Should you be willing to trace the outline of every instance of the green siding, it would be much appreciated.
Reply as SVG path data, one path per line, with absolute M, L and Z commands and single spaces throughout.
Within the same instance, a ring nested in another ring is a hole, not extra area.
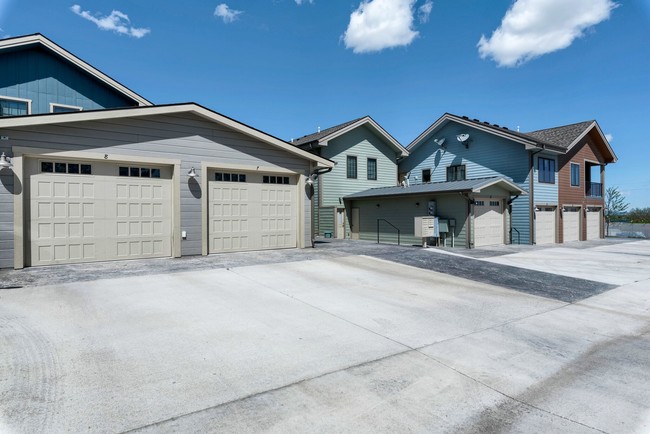
M 356 207 L 360 208 L 360 226 L 359 235 L 361 240 L 377 241 L 377 219 L 384 219 L 400 229 L 400 244 L 405 245 L 421 245 L 422 239 L 415 236 L 414 219 L 418 216 L 427 216 L 427 202 L 434 199 L 437 203 L 438 216 L 442 219 L 456 219 L 456 225 L 454 231 L 454 247 L 465 248 L 467 232 L 465 227 L 467 212 L 467 201 L 458 195 L 439 195 L 437 196 L 420 196 L 389 198 L 381 198 L 365 200 L 356 200 L 347 204 L 349 208 Z M 397 244 L 397 231 L 385 222 L 379 222 L 379 237 L 381 243 Z M 447 241 L 449 247 L 451 244 L 451 233 Z
M 320 234 L 323 235 L 327 231 L 332 232 L 332 236 L 335 237 L 335 209 L 332 207 L 324 207 L 320 209 L 319 216 L 320 221 L 319 222 Z

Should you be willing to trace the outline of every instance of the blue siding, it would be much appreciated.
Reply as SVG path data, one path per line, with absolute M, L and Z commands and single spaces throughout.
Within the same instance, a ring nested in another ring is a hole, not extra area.
M 534 156 L 534 176 L 533 174 L 535 204 L 558 204 L 558 172 L 559 168 L 557 158 L 556 156 L 541 153 Z M 538 172 L 538 161 L 539 157 L 550 159 L 555 161 L 555 183 L 553 184 L 537 182 L 539 181 Z
M 137 106 L 137 103 L 106 85 L 84 73 L 67 62 L 39 48 L 3 53 L 0 57 L 0 96 L 5 96 L 32 100 L 32 114 L 50 113 L 50 103 L 82 107 L 85 110 Z
M 422 170 L 431 169 L 431 182 L 446 182 L 446 168 L 452 165 L 466 165 L 466 179 L 502 176 L 508 178 L 525 191 L 529 192 L 529 173 L 530 155 L 523 145 L 455 122 L 449 122 L 436 131 L 429 139 L 421 143 L 399 166 L 400 173 L 410 173 L 409 183 L 422 183 Z M 519 230 L 521 243 L 526 244 L 530 242 L 530 219 L 529 196 L 522 196 L 512 202 L 512 227 Z M 463 133 L 471 134 L 468 148 L 457 140 L 456 136 Z M 445 138 L 445 148 L 440 147 L 433 139 Z M 517 242 L 517 232 L 513 230 L 513 242 Z

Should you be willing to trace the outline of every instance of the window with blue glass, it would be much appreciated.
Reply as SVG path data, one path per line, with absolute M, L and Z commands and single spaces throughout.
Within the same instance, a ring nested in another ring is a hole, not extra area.
M 571 163 L 571 186 L 579 186 L 580 184 L 580 165 L 575 163 Z
M 347 156 L 347 163 L 346 168 L 347 174 L 347 178 L 356 179 L 357 177 L 357 157 L 355 156 Z
M 0 116 L 20 116 L 29 114 L 29 101 L 25 100 L 14 99 L 1 97 L 0 100 Z
M 555 184 L 555 160 L 540 157 L 538 160 L 538 182 L 543 183 Z

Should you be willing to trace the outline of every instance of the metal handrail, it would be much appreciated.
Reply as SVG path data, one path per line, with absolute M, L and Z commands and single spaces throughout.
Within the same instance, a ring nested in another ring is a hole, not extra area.
M 520 231 L 513 227 L 511 227 L 510 231 L 510 235 L 511 241 L 512 243 L 512 232 L 513 230 L 517 232 L 518 237 L 517 240 L 517 244 L 520 244 Z
M 400 229 L 385 219 L 377 219 L 377 242 L 379 245 L 380 241 L 380 230 L 379 232 L 380 226 L 380 221 L 382 221 L 386 223 L 392 227 L 397 230 L 398 240 L 398 245 L 400 245 L 400 233 L 401 233 Z

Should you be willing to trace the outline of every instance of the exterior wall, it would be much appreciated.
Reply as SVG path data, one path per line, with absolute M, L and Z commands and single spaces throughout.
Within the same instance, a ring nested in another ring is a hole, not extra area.
M 389 145 L 365 126 L 361 126 L 349 132 L 330 141 L 327 146 L 320 148 L 320 156 L 337 162 L 332 171 L 323 175 L 317 203 L 322 207 L 344 207 L 342 198 L 350 194 L 378 187 L 393 186 L 397 184 L 397 154 L 393 147 Z M 328 212 L 319 217 L 318 234 L 323 235 L 324 231 L 334 231 L 334 222 Z M 352 179 L 347 178 L 347 156 L 357 156 L 357 179 Z M 367 180 L 367 158 L 375 158 L 377 162 L 377 180 Z M 346 238 L 349 238 L 349 209 L 346 218 Z
M 525 191 L 529 191 L 529 169 L 530 161 L 529 152 L 525 150 L 523 145 L 476 129 L 453 122 L 449 122 L 428 139 L 413 150 L 409 156 L 400 162 L 399 169 L 400 173 L 410 173 L 409 183 L 420 183 L 422 179 L 422 170 L 431 169 L 431 182 L 441 182 L 446 181 L 446 167 L 453 165 L 466 165 L 466 179 L 473 179 L 500 176 L 508 178 Z M 530 209 L 528 196 L 521 196 L 512 202 L 512 226 L 519 231 L 521 243 L 526 244 L 530 243 Z M 470 133 L 470 143 L 468 148 L 456 140 L 456 136 L 463 133 Z M 446 138 L 445 148 L 441 148 L 433 139 Z M 513 235 L 516 243 L 516 231 Z
M 444 195 L 429 195 L 386 198 L 380 198 L 346 201 L 347 209 L 359 207 L 360 221 L 359 236 L 360 240 L 377 241 L 377 219 L 384 219 L 400 229 L 400 244 L 405 245 L 422 245 L 422 238 L 415 237 L 414 218 L 420 216 L 427 216 L 427 202 L 434 199 L 437 203 L 438 217 L 445 219 L 455 219 L 454 242 L 455 247 L 466 248 L 467 230 L 466 226 L 468 205 L 466 200 L 457 194 L 446 194 Z M 380 243 L 397 244 L 398 239 L 396 230 L 384 221 L 379 223 L 380 233 Z M 447 240 L 449 247 L 451 244 L 451 232 Z M 348 215 L 348 220 L 352 216 Z
M 200 177 L 205 176 L 201 169 L 203 163 L 217 168 L 221 165 L 265 167 L 290 170 L 307 175 L 310 169 L 309 161 L 251 138 L 226 127 L 222 127 L 192 114 L 176 114 L 65 124 L 4 129 L 0 132 L 11 139 L 2 143 L 2 151 L 12 156 L 12 147 L 22 147 L 79 152 L 80 158 L 86 153 L 105 155 L 108 160 L 114 155 L 180 160 L 180 208 L 181 230 L 187 231 L 187 240 L 182 241 L 182 255 L 197 255 L 202 253 L 202 227 L 203 221 L 202 198 L 207 192 L 202 191 L 199 183 L 190 180 L 186 174 L 193 166 Z M 22 186 L 13 187 L 14 176 L 12 171 L 5 169 L 0 173 L 0 203 L 2 207 L 0 214 L 0 268 L 13 267 L 14 248 L 13 241 L 13 195 L 21 193 Z M 304 197 L 305 224 L 304 233 L 309 233 L 305 240 L 309 241 L 311 225 L 309 221 L 311 202 Z M 304 195 L 304 191 L 300 189 L 298 193 Z
M 138 104 L 95 79 L 77 69 L 73 66 L 40 48 L 33 48 L 16 51 L 0 53 L 0 96 L 28 99 L 32 101 L 32 114 L 50 113 L 50 103 L 62 104 L 81 107 L 85 110 L 134 106 Z
M 558 161 L 558 157 L 555 155 L 540 153 L 534 155 L 533 175 L 534 191 L 534 200 L 535 204 L 540 204 L 557 205 L 558 201 L 558 170 L 559 166 Z M 554 160 L 556 165 L 555 179 L 555 183 L 552 184 L 548 183 L 540 183 L 539 178 L 538 161 L 540 157 L 543 158 Z
M 558 175 L 559 193 L 559 205 L 582 206 L 581 225 L 581 240 L 586 240 L 586 220 L 585 211 L 587 207 L 592 206 L 604 207 L 604 197 L 598 198 L 586 197 L 586 161 L 593 163 L 598 163 L 604 165 L 605 159 L 592 138 L 588 135 L 568 153 L 559 157 L 559 171 Z M 580 165 L 580 186 L 577 187 L 571 186 L 571 163 L 576 163 Z M 559 240 L 563 243 L 563 230 L 562 213 L 561 213 L 559 225 Z M 592 182 L 603 182 L 602 190 L 605 191 L 604 178 L 604 167 L 601 173 L 601 179 L 592 179 Z M 602 229 L 604 225 L 601 221 L 601 237 L 603 237 Z

